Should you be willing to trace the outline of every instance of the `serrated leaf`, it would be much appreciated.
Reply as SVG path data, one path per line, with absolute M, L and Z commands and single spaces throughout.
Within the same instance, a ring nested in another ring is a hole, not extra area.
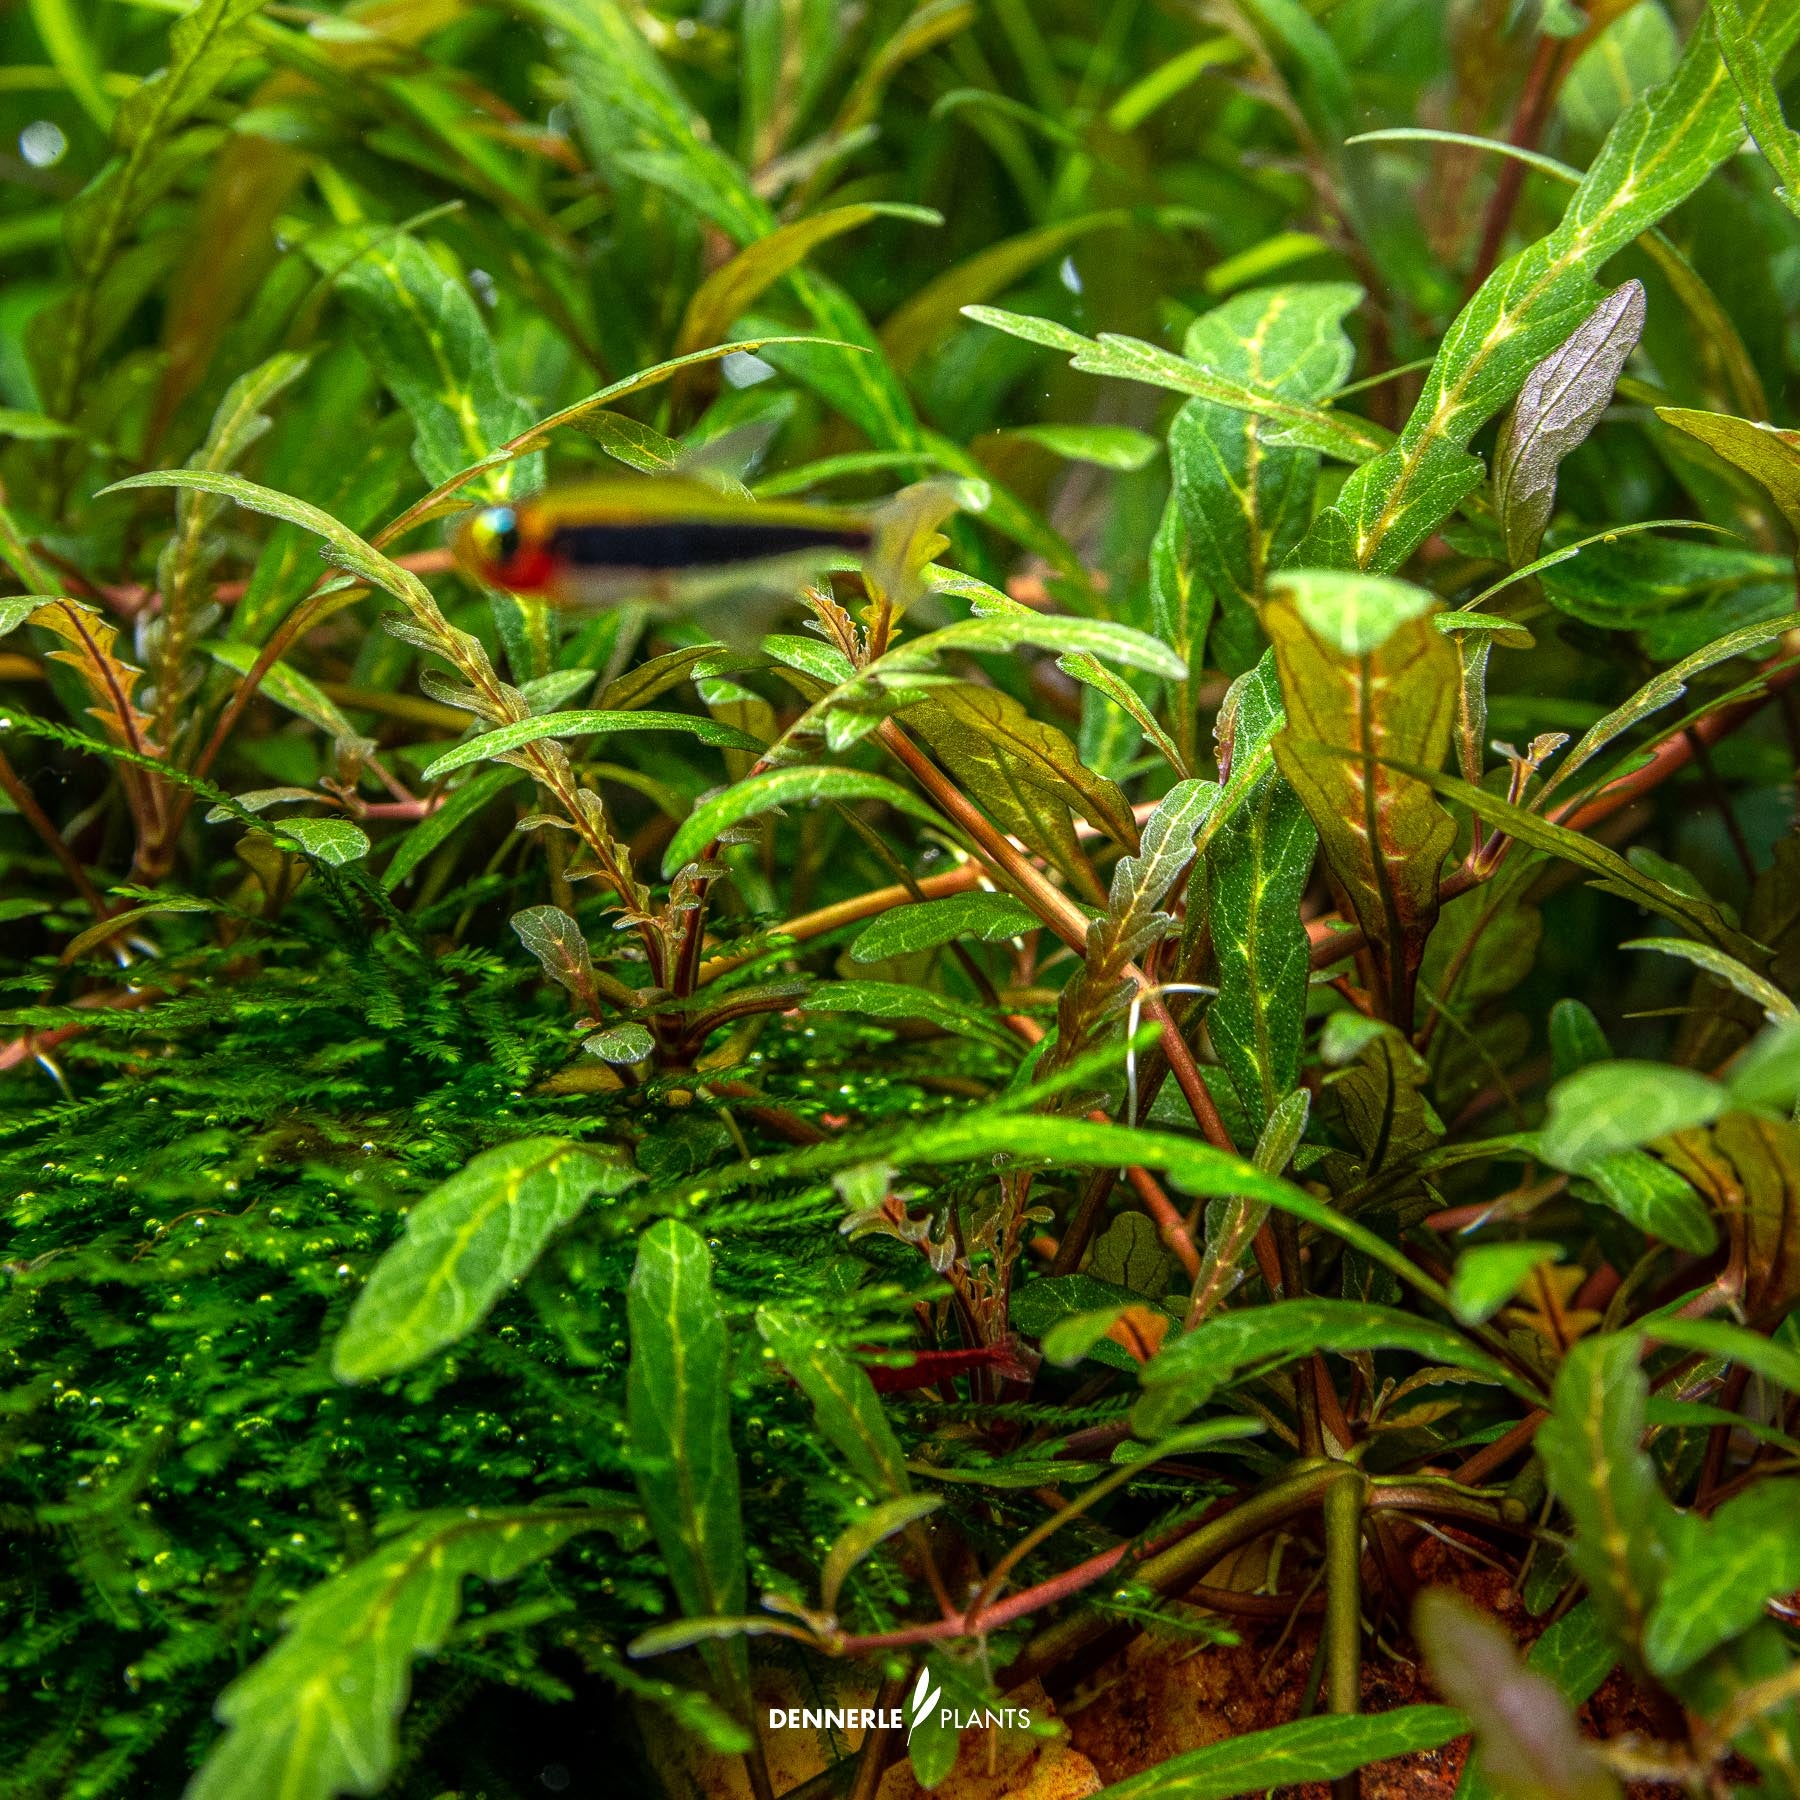
M 810 766 L 772 770 L 750 777 L 701 802 L 677 830 L 664 855 L 664 872 L 671 877 L 731 827 L 780 807 L 824 800 L 850 801 L 876 798 L 904 813 L 935 824 L 940 822 L 936 812 L 906 789 L 884 777 L 847 768 Z
M 544 905 L 514 913 L 509 923 L 525 948 L 539 963 L 545 974 L 582 1002 L 592 1002 L 594 974 L 589 945 L 577 922 L 559 907 Z
M 818 1428 L 874 1497 L 885 1499 L 901 1498 L 911 1493 L 904 1453 L 886 1417 L 870 1376 L 830 1339 L 822 1324 L 779 1309 L 760 1308 L 756 1316 L 757 1329 L 780 1363 L 811 1401 Z
M 1635 99 L 1617 119 L 1554 230 L 1499 265 L 1457 316 L 1440 347 L 1416 405 L 1394 446 L 1353 472 L 1333 507 L 1320 517 L 1299 556 L 1310 564 L 1385 572 L 1400 567 L 1480 481 L 1483 467 L 1467 448 L 1483 424 L 1511 399 L 1535 364 L 1563 341 L 1595 303 L 1594 274 L 1607 260 L 1684 201 L 1742 141 L 1736 91 L 1724 72 L 1712 27 L 1701 25 L 1669 78 Z M 1800 18 L 1786 0 L 1754 0 L 1744 8 L 1745 24 L 1776 62 L 1800 33 Z
M 1589 1065 L 1558 1083 L 1551 1091 L 1547 1116 L 1538 1140 L 1540 1153 L 1553 1167 L 1583 1174 L 1602 1158 L 1633 1149 L 1668 1134 L 1711 1122 L 1725 1107 L 1724 1089 L 1699 1072 L 1675 1066 L 1620 1059 Z
M 638 1177 L 613 1150 L 589 1148 L 564 1139 L 535 1136 L 483 1152 L 411 1208 L 402 1237 L 384 1253 L 356 1301 L 333 1347 L 333 1372 L 344 1382 L 366 1381 L 409 1368 L 473 1331 L 515 1282 L 528 1273 L 552 1234 L 577 1217 L 592 1196 L 617 1194 Z
M 1006 942 L 1036 928 L 1040 922 L 1031 910 L 1011 895 L 983 890 L 901 905 L 877 917 L 853 941 L 850 954 L 857 962 L 875 962 L 912 955 L 963 939 L 985 942 Z
M 1589 436 L 1611 399 L 1614 385 L 1642 332 L 1646 306 L 1643 285 L 1633 279 L 1609 294 L 1558 348 L 1531 370 L 1496 438 L 1493 468 L 1494 498 L 1511 562 L 1518 567 L 1535 557 L 1554 505 L 1559 464 Z
M 1193 860 L 1195 837 L 1220 793 L 1216 783 L 1192 779 L 1179 782 L 1160 800 L 1142 828 L 1139 852 L 1121 858 L 1113 870 L 1104 932 L 1126 958 L 1137 958 L 1171 928 L 1173 920 L 1158 910 L 1181 874 Z
M 578 711 L 537 714 L 474 737 L 439 756 L 421 772 L 420 780 L 429 782 L 476 761 L 498 758 L 543 739 L 606 735 L 618 732 L 680 731 L 707 744 L 759 753 L 765 746 L 758 740 L 721 722 L 699 715 L 633 710 L 624 712 Z
M 1457 652 L 1432 623 L 1433 597 L 1403 584 L 1327 574 L 1284 575 L 1262 616 L 1273 642 L 1287 722 L 1274 741 L 1275 761 L 1309 813 L 1329 863 L 1368 940 L 1375 968 L 1374 1001 L 1377 1015 L 1410 1030 L 1418 968 L 1437 915 L 1441 867 L 1454 839 L 1454 823 L 1416 772 L 1439 768 L 1450 746 L 1458 681 Z
M 1569 1515 L 1575 1531 L 1569 1554 L 1609 1628 L 1621 1642 L 1636 1646 L 1659 1598 L 1669 1559 L 1668 1542 L 1674 1511 L 1657 1482 L 1654 1468 L 1642 1447 L 1647 1383 L 1638 1362 L 1639 1341 L 1631 1334 L 1612 1334 L 1582 1339 L 1568 1349 L 1555 1381 L 1551 1415 L 1538 1432 L 1537 1448 L 1553 1491 Z
M 414 1660 L 441 1651 L 461 1611 L 464 1580 L 473 1575 L 490 1582 L 508 1581 L 582 1532 L 604 1528 L 629 1543 L 639 1534 L 632 1511 L 622 1505 L 611 1511 L 458 1511 L 429 1515 L 347 1569 L 310 1589 L 285 1615 L 282 1640 L 223 1690 L 216 1710 L 227 1729 L 185 1791 L 185 1800 L 240 1800 L 252 1794 L 292 1800 L 329 1800 L 342 1793 L 374 1794 L 386 1786 L 399 1758 L 399 1720 L 409 1696 Z
M 1095 1800 L 1216 1800 L 1340 1778 L 1370 1763 L 1437 1748 L 1469 1730 L 1465 1715 L 1445 1706 L 1411 1705 L 1372 1715 L 1319 1716 L 1233 1736 L 1174 1756 L 1154 1768 L 1102 1789 Z

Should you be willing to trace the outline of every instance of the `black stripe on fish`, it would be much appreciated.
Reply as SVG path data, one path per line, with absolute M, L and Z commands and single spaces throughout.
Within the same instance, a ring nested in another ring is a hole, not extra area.
M 554 557 L 576 568 L 675 570 L 758 562 L 814 550 L 867 550 L 870 534 L 852 528 L 732 521 L 671 520 L 650 522 L 565 524 L 549 532 L 546 546 Z

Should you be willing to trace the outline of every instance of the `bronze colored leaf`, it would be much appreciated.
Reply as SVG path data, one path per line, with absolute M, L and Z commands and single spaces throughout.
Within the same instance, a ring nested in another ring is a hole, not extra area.
M 1388 579 L 1318 572 L 1284 574 L 1262 618 L 1275 650 L 1288 722 L 1273 745 L 1278 765 L 1313 819 L 1333 878 L 1369 939 L 1374 1005 L 1379 1015 L 1410 1031 L 1416 977 L 1437 913 L 1441 866 L 1453 842 L 1455 825 L 1424 780 L 1389 765 L 1397 762 L 1436 771 L 1450 747 L 1458 685 L 1457 652 L 1430 618 L 1436 602 L 1422 590 Z

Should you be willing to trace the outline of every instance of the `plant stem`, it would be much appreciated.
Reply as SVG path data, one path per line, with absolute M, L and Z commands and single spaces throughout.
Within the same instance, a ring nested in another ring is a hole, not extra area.
M 1324 1631 L 1327 1703 L 1330 1713 L 1353 1717 L 1359 1710 L 1361 1682 L 1361 1579 L 1362 1519 L 1367 1481 L 1360 1471 L 1346 1468 L 1324 1492 L 1323 1501 L 1327 1595 Z M 1353 1772 L 1332 1782 L 1333 1800 L 1359 1800 L 1360 1776 Z

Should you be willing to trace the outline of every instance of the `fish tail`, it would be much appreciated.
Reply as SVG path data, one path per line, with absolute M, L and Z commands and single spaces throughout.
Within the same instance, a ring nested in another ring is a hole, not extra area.
M 871 546 L 865 564 L 865 579 L 899 613 L 924 593 L 922 571 L 948 544 L 939 527 L 957 511 L 981 512 L 989 501 L 987 485 L 979 480 L 939 479 L 914 484 L 893 495 L 873 514 Z

